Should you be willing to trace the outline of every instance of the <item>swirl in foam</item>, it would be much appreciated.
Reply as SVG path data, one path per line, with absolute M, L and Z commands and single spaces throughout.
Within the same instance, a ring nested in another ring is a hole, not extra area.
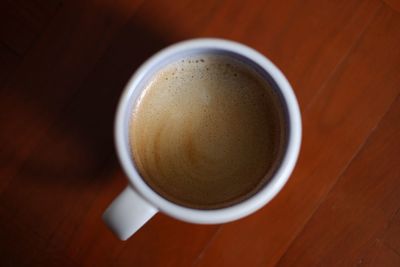
M 167 66 L 155 74 L 146 87 L 133 113 L 130 129 L 130 141 L 132 153 L 139 171 L 146 183 L 162 196 L 171 201 L 188 207 L 202 209 L 212 209 L 224 207 L 234 204 L 252 195 L 268 181 L 282 153 L 285 133 L 282 124 L 283 111 L 279 104 L 279 98 L 268 83 L 255 71 L 238 60 L 226 55 L 210 55 L 193 56 L 180 60 Z

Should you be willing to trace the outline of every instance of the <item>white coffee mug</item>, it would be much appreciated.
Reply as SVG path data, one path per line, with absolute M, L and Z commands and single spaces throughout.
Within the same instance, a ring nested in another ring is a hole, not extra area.
M 126 240 L 159 211 L 181 220 L 193 223 L 206 224 L 214 224 L 223 223 L 239 219 L 254 212 L 262 207 L 272 199 L 282 188 L 291 174 L 297 160 L 300 148 L 301 138 L 301 119 L 300 112 L 296 98 L 290 84 L 281 72 L 271 61 L 255 50 L 237 42 L 219 39 L 193 39 L 172 45 L 158 52 L 144 63 L 135 73 L 127 84 L 121 97 L 117 110 L 115 124 L 115 140 L 117 153 L 122 166 L 128 178 L 129 184 L 119 196 L 112 202 L 103 215 L 103 219 L 110 229 L 122 240 Z M 244 62 L 258 69 L 273 86 L 280 96 L 285 110 L 285 125 L 288 131 L 285 150 L 281 161 L 272 178 L 255 194 L 239 203 L 228 207 L 211 210 L 203 210 L 190 208 L 178 205 L 164 198 L 158 194 L 143 180 L 136 167 L 130 149 L 128 132 L 133 109 L 147 82 L 156 72 L 170 63 L 187 56 L 207 52 L 230 54 L 241 58 Z

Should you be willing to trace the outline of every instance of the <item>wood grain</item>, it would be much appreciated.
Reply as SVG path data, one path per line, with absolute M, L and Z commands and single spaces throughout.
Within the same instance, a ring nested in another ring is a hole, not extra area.
M 128 20 L 132 12 L 137 8 L 138 2 L 121 0 L 112 4 L 105 1 L 79 1 L 79 3 L 72 2 L 65 5 L 57 17 L 46 30 L 20 65 L 16 72 L 11 76 L 0 92 L 0 118 L 3 129 L 0 133 L 1 168 L 0 173 L 3 178 L 0 182 L 0 192 L 4 189 L 25 161 L 40 140 L 57 120 L 67 105 L 73 102 L 73 98 L 81 88 L 83 82 L 101 57 L 116 33 Z M 63 130 L 52 128 L 56 131 Z M 20 119 L 9 119 L 16 117 Z
M 398 12 L 400 12 L 400 1 L 398 0 L 383 0 L 383 2 L 387 4 L 387 5 L 393 9 Z
M 364 254 L 363 253 L 357 261 L 350 263 L 356 266 L 376 266 L 395 267 L 400 265 L 400 255 L 378 239 L 376 239 L 373 245 L 366 250 Z
M 361 151 L 348 167 L 327 197 L 321 204 L 304 229 L 296 239 L 280 261 L 278 266 L 289 266 L 300 265 L 304 266 L 315 265 L 327 266 L 354 265 L 359 262 L 364 263 L 364 254 L 359 258 L 357 252 L 364 248 L 370 240 L 373 240 L 373 245 L 378 247 L 378 253 L 368 260 L 383 261 L 385 257 L 378 255 L 381 253 L 393 255 L 388 257 L 399 262 L 400 256 L 395 250 L 389 253 L 392 249 L 384 244 L 382 233 L 386 234 L 387 227 L 400 207 L 400 184 L 398 179 L 400 175 L 400 166 L 397 161 L 400 156 L 400 125 L 398 121 L 400 114 L 400 96 L 383 119 L 378 128 L 370 137 Z M 391 228 L 397 226 L 394 220 Z M 387 266 L 382 263 L 375 266 Z M 365 254 L 369 257 L 369 253 Z
M 385 225 L 384 233 L 382 237 L 382 238 L 388 246 L 398 254 L 400 255 L 400 238 L 399 240 L 400 232 L 400 208 L 399 208 L 396 213 L 391 220 L 387 225 Z
M 0 266 L 211 266 L 338 265 L 399 266 L 400 245 L 399 210 L 399 134 L 400 50 L 400 14 L 396 8 L 396 1 L 387 0 L 293 1 L 199 1 L 86 0 L 80 1 L 20 0 L 5 0 L 0 3 L 0 222 Z M 116 239 L 100 220 L 101 214 L 111 201 L 127 184 L 114 153 L 112 129 L 115 108 L 120 94 L 126 82 L 138 66 L 153 53 L 174 42 L 188 38 L 209 36 L 233 39 L 254 47 L 272 59 L 287 76 L 295 89 L 303 114 L 304 136 L 301 155 L 297 167 L 285 189 L 265 208 L 243 220 L 223 225 L 197 225 L 180 222 L 162 214 L 157 215 L 128 241 L 122 242 Z
M 301 155 L 296 169 L 291 179 L 285 188 L 272 203 L 256 214 L 244 220 L 222 226 L 216 237 L 199 262 L 199 266 L 208 266 L 215 263 L 239 266 L 249 263 L 253 266 L 265 265 L 270 266 L 274 265 L 285 251 L 293 239 L 307 222 L 309 218 L 336 181 L 338 176 L 346 167 L 363 144 L 368 136 L 378 123 L 399 92 L 400 79 L 397 74 L 400 64 L 396 47 L 400 45 L 399 22 L 391 10 L 381 9 L 351 53 L 337 70 L 331 79 L 303 113 L 304 135 Z M 379 31 L 383 27 L 394 31 L 384 35 Z M 247 247 L 254 247 L 258 249 L 249 253 Z M 381 50 L 385 47 L 385 53 Z

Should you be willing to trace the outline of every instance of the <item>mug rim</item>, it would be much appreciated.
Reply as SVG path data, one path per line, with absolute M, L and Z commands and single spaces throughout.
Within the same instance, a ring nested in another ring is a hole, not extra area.
M 284 186 L 294 169 L 300 150 L 302 130 L 300 110 L 295 95 L 291 86 L 280 70 L 267 58 L 256 50 L 238 42 L 215 38 L 199 38 L 179 42 L 166 47 L 149 58 L 136 70 L 126 85 L 120 98 L 115 118 L 114 133 L 116 149 L 119 160 L 130 184 L 144 199 L 161 211 L 175 218 L 185 221 L 194 223 L 211 224 L 229 222 L 246 216 L 261 208 L 276 196 Z M 136 168 L 131 156 L 129 143 L 126 139 L 126 130 L 123 125 L 127 116 L 132 116 L 128 109 L 130 97 L 146 74 L 159 62 L 166 58 L 181 52 L 196 49 L 218 49 L 238 54 L 257 64 L 270 75 L 278 87 L 286 106 L 288 130 L 286 150 L 275 172 L 267 183 L 258 191 L 248 198 L 231 206 L 208 210 L 195 209 L 179 205 L 164 198 L 156 192 L 145 182 Z

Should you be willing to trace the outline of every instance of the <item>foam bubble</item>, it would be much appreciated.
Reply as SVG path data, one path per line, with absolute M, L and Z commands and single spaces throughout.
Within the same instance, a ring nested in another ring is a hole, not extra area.
M 163 196 L 179 204 L 191 207 L 209 209 L 230 205 L 253 194 L 266 181 L 262 178 L 272 169 L 283 142 L 282 137 L 281 114 L 278 107 L 278 101 L 271 88 L 257 73 L 231 57 L 219 55 L 200 55 L 183 59 L 169 65 L 157 73 L 144 91 L 131 123 L 130 138 L 133 154 L 140 172 L 148 184 Z

